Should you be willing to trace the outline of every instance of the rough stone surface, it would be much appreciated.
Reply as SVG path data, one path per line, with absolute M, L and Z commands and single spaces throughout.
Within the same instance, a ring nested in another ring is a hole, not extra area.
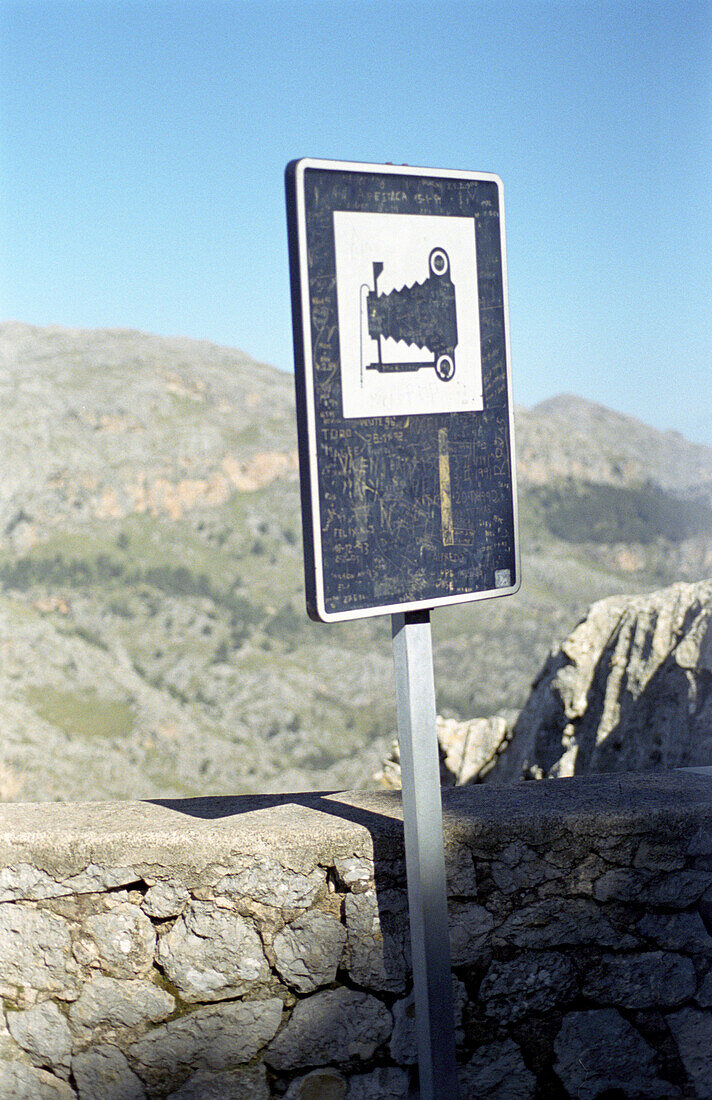
M 344 1100 L 347 1094 L 347 1082 L 341 1074 L 333 1069 L 326 1068 L 314 1070 L 292 1082 L 285 1095 L 284 1100 Z
M 216 1073 L 200 1072 L 189 1077 L 182 1086 L 170 1094 L 167 1100 L 269 1100 L 270 1094 L 264 1066 L 257 1066 Z
M 217 883 L 215 891 L 231 897 L 254 901 L 282 910 L 308 909 L 325 886 L 325 872 L 316 866 L 308 872 L 296 871 L 269 858 L 259 857 L 254 859 L 240 872 L 224 876 Z
M 301 992 L 309 992 L 334 981 L 346 941 L 346 932 L 341 922 L 334 916 L 317 910 L 309 912 L 297 918 L 285 927 L 274 939 L 273 947 L 277 969 L 284 981 Z
M 676 1042 L 684 1067 L 695 1088 L 695 1095 L 702 1100 L 710 1100 L 712 1096 L 712 1012 L 699 1010 L 694 1008 L 685 1008 L 667 1017 L 667 1022 Z
M 26 1064 L 31 1064 L 31 1060 L 28 1055 L 11 1036 L 10 1032 L 5 1023 L 5 1013 L 0 1011 L 0 1064 L 7 1062 L 17 1061 Z
M 437 716 L 437 733 L 439 745 L 441 783 L 445 786 L 466 784 L 483 777 L 492 769 L 498 757 L 506 748 L 511 735 L 516 712 L 485 718 L 477 718 L 464 722 Z M 385 789 L 399 789 L 401 784 L 400 744 L 395 740 L 374 779 Z
M 531 904 L 515 911 L 491 936 L 494 945 L 542 949 L 589 944 L 612 947 L 635 946 L 636 941 L 632 937 L 618 933 L 613 927 L 605 914 L 595 905 L 583 899 L 567 899 L 551 898 Z
M 514 841 L 505 848 L 498 859 L 492 862 L 491 872 L 494 882 L 505 895 L 510 895 L 539 885 L 545 882 L 561 877 L 561 871 L 543 859 L 528 846 L 519 841 Z
M 646 913 L 639 923 L 639 931 L 648 939 L 661 948 L 692 953 L 701 956 L 712 955 L 712 939 L 697 911 L 677 913 Z
M 109 975 L 118 978 L 142 978 L 149 972 L 152 966 L 156 941 L 156 932 L 151 922 L 138 906 L 127 902 L 122 902 L 107 911 L 90 916 L 84 923 L 81 939 L 74 950 L 80 961 L 100 968 Z
M 27 863 L 21 863 L 13 867 L 4 867 L 0 869 L 0 902 L 20 899 L 35 900 L 97 892 L 135 882 L 137 878 L 136 872 L 130 867 L 104 867 L 89 863 L 82 871 L 58 881 L 44 870 Z
M 710 970 L 702 980 L 698 989 L 695 999 L 700 1006 L 708 1008 L 712 1008 L 712 970 Z
M 341 884 L 346 888 L 355 893 L 359 893 L 374 887 L 374 861 L 355 856 L 343 857 L 336 856 L 334 863 L 336 873 Z
M 564 1005 L 577 988 L 576 969 L 571 958 L 556 952 L 544 951 L 540 952 L 524 952 L 513 960 L 504 962 L 494 961 L 490 966 L 480 986 L 479 996 L 488 1015 L 502 1021 L 511 1022 L 517 1020 L 531 1012 L 544 1012 L 558 1004 Z
M 277 799 L 271 797 L 101 806 L 0 806 L 0 866 L 22 868 L 14 884 L 29 893 L 72 881 L 92 888 L 102 880 L 101 867 L 130 869 L 141 878 L 98 892 L 64 894 L 0 904 L 0 981 L 6 982 L 5 1012 L 0 1014 L 0 1096 L 79 1098 L 149 1096 L 149 1100 L 282 1097 L 401 1100 L 416 1083 L 402 839 L 398 796 L 382 792 Z M 706 1066 L 697 1053 L 712 1047 L 712 888 L 712 776 L 680 771 L 664 775 L 588 777 L 496 788 L 485 785 L 454 788 L 444 793 L 444 820 L 453 950 L 457 1036 L 465 1097 L 584 1097 L 707 1095 Z M 255 899 L 244 895 L 250 867 L 268 874 Z M 254 957 L 257 976 L 239 972 Z
M 48 1001 L 19 1012 L 11 1012 L 8 1016 L 8 1028 L 13 1038 L 29 1055 L 33 1063 L 42 1068 L 46 1068 L 63 1078 L 68 1078 L 71 1061 L 71 1036 L 66 1017 L 53 1001 Z
M 80 1100 L 145 1100 L 146 1092 L 141 1081 L 133 1072 L 121 1051 L 115 1046 L 98 1044 L 90 1050 L 77 1054 L 73 1061 L 73 1071 Z
M 405 1071 L 395 1068 L 383 1067 L 366 1074 L 357 1074 L 350 1078 L 346 1095 L 346 1100 L 406 1100 L 409 1096 L 409 1080 L 408 1075 Z
M 535 682 L 534 688 L 517 721 L 505 751 L 498 755 L 487 779 L 505 783 L 525 777 L 563 777 L 587 773 L 664 770 L 685 766 L 712 764 L 712 699 L 707 688 L 712 667 L 712 580 L 689 584 L 681 583 L 645 596 L 614 597 L 598 602 L 562 645 L 553 650 Z
M 355 983 L 377 990 L 400 992 L 405 989 L 409 950 L 409 930 L 407 914 L 407 900 L 403 892 L 383 890 L 378 895 L 374 889 L 363 893 L 347 895 L 345 901 L 345 917 L 348 936 L 346 954 L 347 967 Z
M 32 1004 L 37 998 L 37 993 L 56 993 L 60 995 L 73 991 L 76 985 L 76 965 L 72 957 L 69 927 L 63 919 L 27 904 L 0 904 L 0 993 L 20 1004 Z
M 282 1002 L 275 997 L 267 1000 L 229 1003 L 201 1008 L 158 1027 L 128 1047 L 127 1056 L 132 1067 L 146 1083 L 175 1089 L 184 1084 L 188 1077 L 197 1072 L 218 1072 L 235 1069 L 250 1061 L 276 1034 L 282 1015 Z
M 679 1096 L 679 1090 L 669 1082 L 660 1079 L 656 1071 L 653 1051 L 638 1032 L 614 1009 L 600 1009 L 573 1013 L 565 1017 L 554 1044 L 556 1054 L 555 1071 L 570 1095 L 578 1100 L 593 1100 L 608 1091 L 620 1090 L 622 1095 L 643 1098 L 669 1098 Z
M 676 954 L 656 951 L 629 955 L 604 955 L 598 962 L 586 967 L 583 983 L 583 993 L 592 1000 L 604 1004 L 616 1004 L 626 1008 L 641 1009 L 659 1006 L 675 1006 L 690 998 L 695 993 L 696 981 L 694 967 L 690 959 Z
M 159 882 L 147 890 L 141 907 L 149 917 L 161 919 L 165 919 L 180 915 L 190 900 L 189 892 L 183 885 L 169 882 Z
M 482 906 L 474 902 L 454 902 L 449 906 L 449 927 L 451 960 L 453 966 L 476 963 L 481 960 L 494 924 L 493 916 Z
M 466 847 L 445 850 L 445 859 L 447 892 L 449 897 L 472 897 L 476 895 L 477 889 L 476 871 L 471 853 Z
M 86 1041 L 93 1036 L 94 1031 L 100 1028 L 113 1030 L 122 1029 L 140 1030 L 165 1020 L 173 1011 L 177 1002 L 173 996 L 148 980 L 121 980 L 98 975 L 84 985 L 80 997 L 69 1008 L 69 1020 L 75 1033 Z
M 269 1048 L 266 1057 L 267 1062 L 279 1070 L 346 1062 L 370 1058 L 378 1047 L 388 1039 L 392 1026 L 391 1014 L 382 1002 L 368 994 L 341 988 L 336 990 L 321 992 L 297 1003 L 286 1026 Z
M 0 1097 L 4 1100 L 76 1100 L 76 1093 L 66 1082 L 43 1070 L 15 1061 L 0 1063 Z
M 196 901 L 191 904 L 169 933 L 161 939 L 157 954 L 158 960 L 184 999 L 190 1002 L 222 1000 L 241 995 L 263 984 L 269 978 L 269 968 L 260 939 L 251 921 L 235 912 L 218 908 L 213 903 Z
M 490 1100 L 532 1100 L 536 1090 L 536 1078 L 526 1067 L 520 1049 L 514 1041 L 506 1040 L 481 1046 L 466 1066 L 462 1067 L 459 1074 L 460 1091 L 463 1097 L 486 1097 Z

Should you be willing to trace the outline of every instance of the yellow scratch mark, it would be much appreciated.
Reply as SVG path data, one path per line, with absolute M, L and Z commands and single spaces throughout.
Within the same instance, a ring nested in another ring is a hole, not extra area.
M 447 429 L 440 429 L 438 433 L 440 493 L 442 537 L 443 545 L 454 545 L 454 538 L 451 492 L 449 455 Z

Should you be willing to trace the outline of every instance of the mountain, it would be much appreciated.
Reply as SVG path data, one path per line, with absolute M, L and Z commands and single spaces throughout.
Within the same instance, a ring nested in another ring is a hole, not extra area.
M 0 326 L 0 433 L 5 461 L 0 486 L 0 696 L 5 737 L 0 762 L 0 797 L 15 799 L 95 798 L 286 790 L 368 785 L 396 728 L 389 624 L 383 617 L 334 627 L 311 623 L 304 612 L 293 379 L 234 350 L 183 338 L 165 338 L 124 330 L 87 331 L 9 323 Z M 447 718 L 486 716 L 522 707 L 532 679 L 554 640 L 565 635 L 594 599 L 706 576 L 712 568 L 712 452 L 575 397 L 562 397 L 516 412 L 524 582 L 518 596 L 440 610 L 432 616 L 439 711 Z

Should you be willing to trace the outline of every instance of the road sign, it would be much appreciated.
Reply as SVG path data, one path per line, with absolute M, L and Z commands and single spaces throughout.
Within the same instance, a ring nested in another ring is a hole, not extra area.
M 410 611 L 511 593 L 519 587 L 519 573 L 503 209 L 501 180 L 490 174 L 302 159 L 289 165 L 286 176 L 307 603 L 310 617 L 324 621 Z

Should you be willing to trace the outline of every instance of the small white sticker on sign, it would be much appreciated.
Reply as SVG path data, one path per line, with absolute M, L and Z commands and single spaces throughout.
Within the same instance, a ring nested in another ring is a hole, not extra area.
M 471 217 L 390 214 L 334 211 L 334 226 L 343 414 L 345 418 L 479 411 L 483 409 L 475 224 Z

